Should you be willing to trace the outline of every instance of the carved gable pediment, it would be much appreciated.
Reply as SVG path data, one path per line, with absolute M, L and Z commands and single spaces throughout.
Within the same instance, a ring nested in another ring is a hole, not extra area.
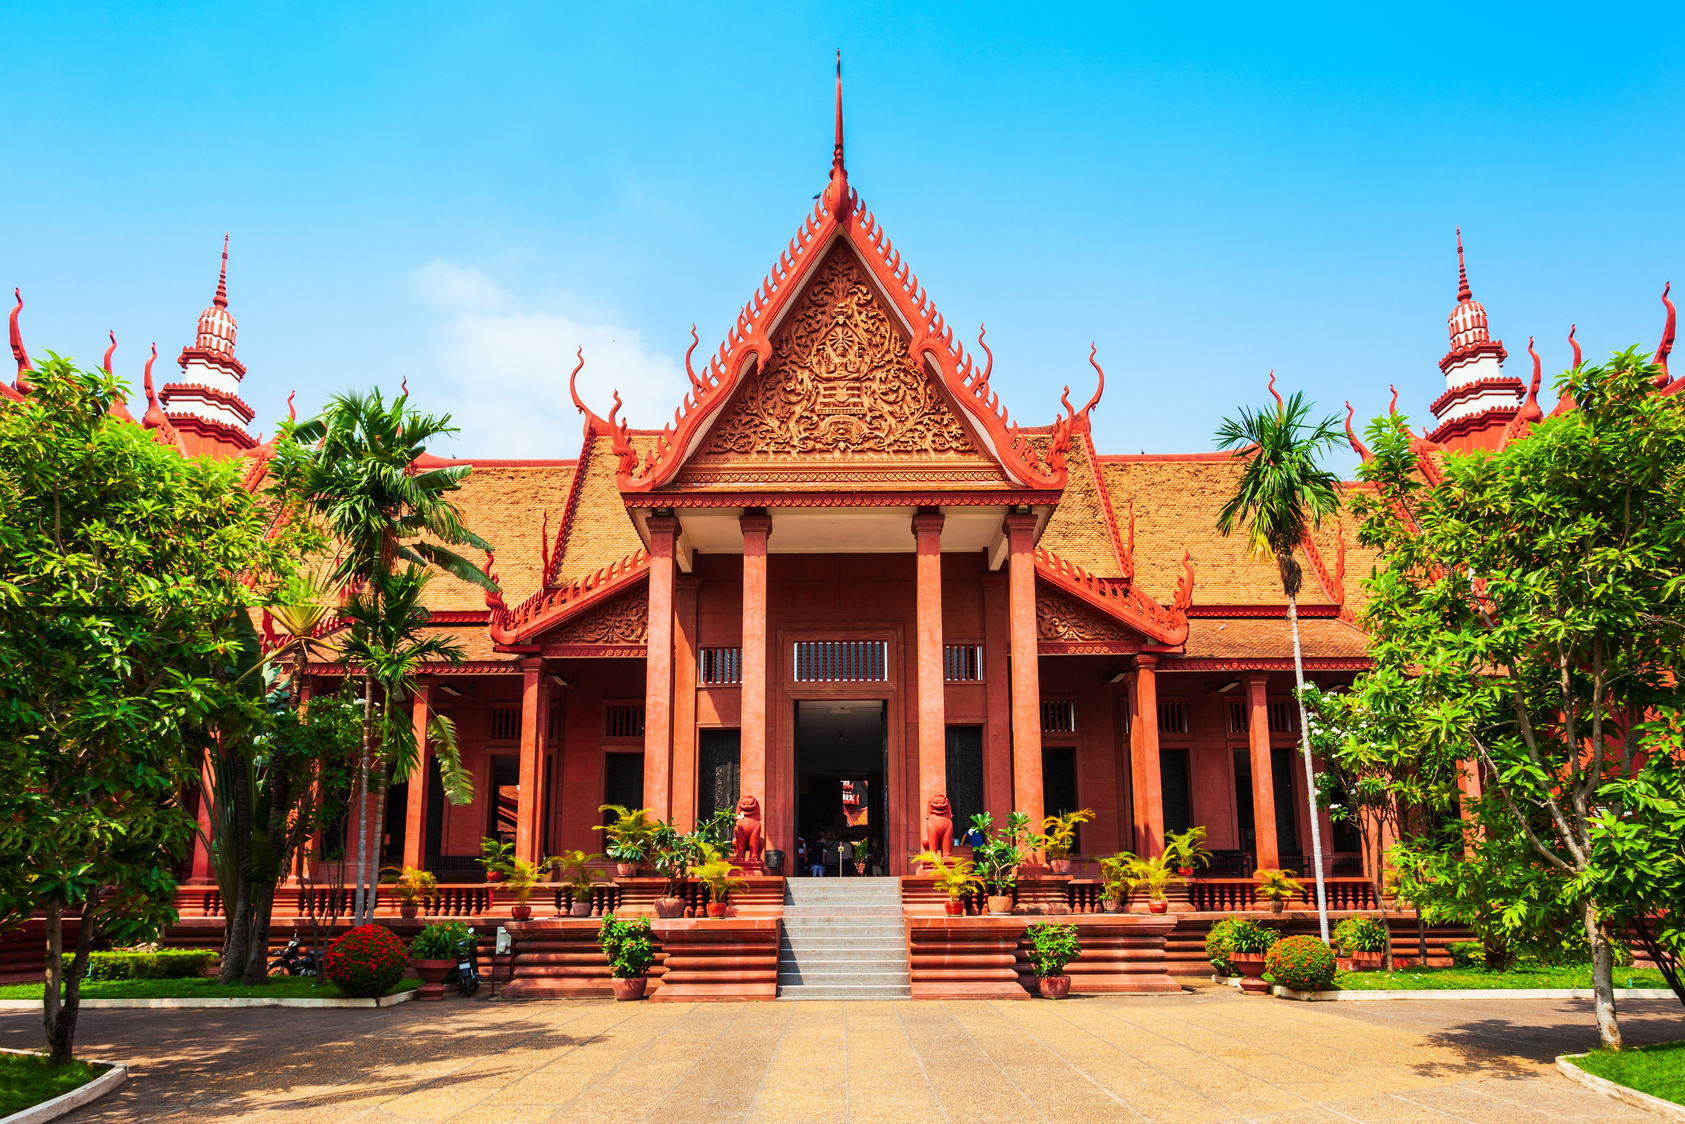
M 679 485 L 835 482 L 839 467 L 869 487 L 875 477 L 889 487 L 909 481 L 950 482 L 962 487 L 999 486 L 1007 482 L 997 463 L 979 447 L 936 383 L 908 353 L 908 340 L 900 322 L 887 310 L 854 253 L 838 242 L 815 271 L 805 291 L 772 336 L 773 357 L 748 377 L 678 477 Z
M 546 645 L 642 645 L 648 642 L 648 605 L 647 590 L 640 589 L 612 600 L 595 611 L 569 621 L 555 632 L 543 638 Z
M 1102 645 L 1108 650 L 1138 650 L 1142 640 L 1141 635 L 1117 621 L 1043 586 L 1038 588 L 1035 600 L 1038 644 L 1045 651 L 1063 650 L 1067 646 L 1085 647 Z

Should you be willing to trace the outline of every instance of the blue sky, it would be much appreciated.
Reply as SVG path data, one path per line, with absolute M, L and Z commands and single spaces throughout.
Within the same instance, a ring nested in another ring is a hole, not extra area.
M 711 349 L 823 188 L 830 159 L 832 52 L 843 49 L 850 176 L 952 324 L 987 322 L 1001 396 L 1024 423 L 1050 421 L 1063 383 L 1089 394 L 1088 341 L 1097 340 L 1110 385 L 1095 422 L 1102 452 L 1202 451 L 1223 414 L 1260 399 L 1268 369 L 1332 411 L 1350 397 L 1361 414 L 1384 410 L 1390 383 L 1418 422 L 1444 384 L 1437 367 L 1455 294 L 1454 226 L 1463 225 L 1472 284 L 1524 378 L 1527 336 L 1537 335 L 1548 373 L 1567 365 L 1570 321 L 1591 358 L 1660 335 L 1662 282 L 1685 279 L 1681 136 L 1685 16 L 1680 5 L 1202 8 L 1196 19 L 1165 6 L 881 5 L 9 5 L 0 141 L 10 166 L 0 196 L 0 283 L 24 289 L 26 344 L 97 362 L 109 327 L 118 332 L 117 370 L 137 383 L 148 341 L 172 362 L 212 293 L 222 232 L 232 231 L 229 290 L 257 428 L 271 432 L 291 389 L 306 412 L 337 390 L 407 380 L 419 403 L 460 419 L 459 456 L 574 456 L 579 426 L 565 387 L 575 346 L 587 347 L 582 387 L 603 412 L 618 384 L 634 424 L 659 425 L 674 408 L 691 322 Z

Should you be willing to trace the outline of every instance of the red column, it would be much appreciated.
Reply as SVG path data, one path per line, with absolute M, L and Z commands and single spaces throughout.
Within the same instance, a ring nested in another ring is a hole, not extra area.
M 1009 604 L 1012 660 L 1011 675 L 1013 754 L 1013 809 L 1029 816 L 1033 830 L 1040 830 L 1043 813 L 1043 795 L 1039 671 L 1033 559 L 1035 516 L 1027 512 L 1009 514 L 1005 520 L 1009 550 Z
M 916 622 L 918 803 L 914 818 L 918 836 L 922 837 L 925 811 L 933 797 L 946 794 L 945 688 L 940 535 L 945 519 L 938 508 L 920 508 L 912 520 L 916 551 Z
M 768 624 L 767 619 L 767 545 L 772 522 L 764 509 L 749 509 L 739 518 L 743 537 L 742 646 L 742 669 L 740 733 L 740 794 L 757 797 L 762 809 L 763 821 L 769 828 L 773 819 L 765 790 L 767 775 Z M 768 848 L 782 847 L 782 842 L 768 837 L 765 842 Z
M 1009 580 L 1007 574 L 991 573 L 983 576 L 985 685 L 986 713 L 984 759 L 984 807 L 998 824 L 1003 822 L 1012 805 L 1012 727 Z
M 693 825 L 696 797 L 696 718 L 698 666 L 697 638 L 698 578 L 682 574 L 676 577 L 674 628 L 675 633 L 671 803 L 670 814 L 682 830 L 689 831 Z
M 650 561 L 648 604 L 643 798 L 653 820 L 670 819 L 672 738 L 674 549 L 679 530 L 678 520 L 669 513 L 652 515 L 648 520 Z
M 522 662 L 523 682 L 518 804 L 515 855 L 517 859 L 535 862 L 539 859 L 540 833 L 538 829 L 542 798 L 541 767 L 547 734 L 548 702 L 548 683 L 542 659 L 527 659 Z
M 429 677 L 418 677 L 416 693 L 412 701 L 412 720 L 417 749 L 417 763 L 409 778 L 403 865 L 420 870 L 424 865 L 429 769 L 427 727 L 436 690 L 435 681 Z
M 1132 699 L 1131 730 L 1132 796 L 1137 853 L 1145 857 L 1162 853 L 1164 828 L 1156 691 L 1156 668 L 1158 657 L 1152 654 L 1136 655 L 1131 695 Z
M 1280 862 L 1275 811 L 1274 786 L 1266 691 L 1268 679 L 1267 673 L 1250 673 L 1241 677 L 1247 694 L 1249 743 L 1251 756 L 1256 850 L 1255 861 L 1258 868 L 1279 868 Z

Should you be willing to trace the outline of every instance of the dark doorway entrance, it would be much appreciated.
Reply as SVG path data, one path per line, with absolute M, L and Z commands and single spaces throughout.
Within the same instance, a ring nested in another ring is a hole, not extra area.
M 886 703 L 882 700 L 851 701 L 805 700 L 797 702 L 795 745 L 797 833 L 807 842 L 810 862 L 825 866 L 827 875 L 842 875 L 855 876 L 853 844 L 863 840 L 869 849 L 866 872 L 883 871 L 886 862 L 887 760 Z
M 741 742 L 740 730 L 736 728 L 705 728 L 700 730 L 698 751 L 699 767 L 697 820 L 703 820 L 723 809 L 735 808 L 740 796 Z

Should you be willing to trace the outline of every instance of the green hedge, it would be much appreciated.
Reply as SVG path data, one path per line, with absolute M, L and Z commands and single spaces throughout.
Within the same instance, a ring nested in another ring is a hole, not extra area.
M 154 952 L 113 951 L 89 953 L 88 978 L 96 980 L 160 979 L 193 978 L 203 976 L 209 965 L 217 959 L 218 953 L 213 950 L 183 949 L 167 949 Z M 72 969 L 73 955 L 64 955 L 63 970 L 68 973 Z

